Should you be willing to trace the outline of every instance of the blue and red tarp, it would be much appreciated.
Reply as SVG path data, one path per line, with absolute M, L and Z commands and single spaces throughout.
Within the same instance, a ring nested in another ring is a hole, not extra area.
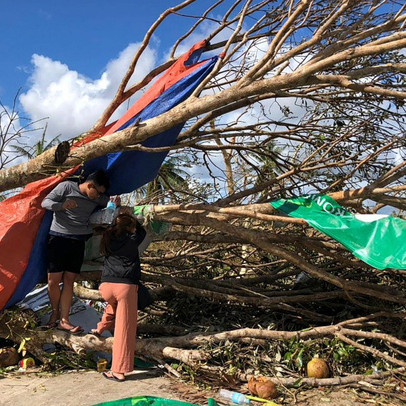
M 23 299 L 36 285 L 44 280 L 46 275 L 46 250 L 47 238 L 53 214 L 41 208 L 43 198 L 65 177 L 53 176 L 29 184 L 18 194 L 0 202 L 0 310 L 11 306 Z M 130 108 L 120 119 L 97 134 L 91 134 L 73 146 L 78 147 L 93 140 L 162 114 L 188 98 L 202 81 L 211 71 L 216 63 L 217 57 L 197 62 L 207 43 L 202 40 L 178 59 Z M 110 195 L 128 193 L 147 183 L 155 178 L 168 152 L 152 153 L 137 151 L 130 151 L 108 154 L 86 162 L 80 169 L 86 175 L 96 170 L 102 169 L 106 171 L 111 181 L 111 188 L 106 192 Z M 184 124 L 183 123 L 143 141 L 142 145 L 148 147 L 161 147 L 173 145 Z M 80 168 L 76 167 L 65 173 L 65 176 L 71 175 Z

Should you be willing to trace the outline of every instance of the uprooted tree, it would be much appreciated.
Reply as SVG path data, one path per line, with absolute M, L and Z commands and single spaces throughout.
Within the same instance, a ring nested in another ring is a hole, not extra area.
M 383 370 L 396 366 L 401 373 L 406 366 L 405 347 L 405 271 L 393 269 L 378 271 L 352 256 L 339 244 L 311 228 L 303 221 L 279 215 L 268 202 L 273 200 L 311 193 L 328 194 L 342 205 L 361 213 L 385 212 L 401 216 L 406 207 L 405 190 L 406 161 L 404 154 L 406 79 L 405 34 L 406 8 L 402 1 L 390 0 L 217 1 L 203 13 L 173 47 L 169 60 L 132 87 L 127 86 L 142 53 L 164 19 L 188 15 L 187 9 L 200 1 L 189 0 L 164 12 L 148 31 L 123 80 L 114 99 L 90 132 L 96 132 L 103 128 L 119 105 L 143 88 L 176 60 L 178 45 L 196 34 L 203 23 L 214 28 L 207 36 L 209 50 L 224 52 L 213 71 L 189 99 L 162 115 L 77 148 L 63 164 L 64 169 L 110 152 L 129 150 L 157 151 L 142 146 L 141 142 L 179 123 L 187 123 L 174 146 L 157 150 L 170 150 L 170 156 L 184 169 L 188 165 L 205 174 L 203 180 L 178 176 L 176 183 L 168 173 L 161 173 L 163 187 L 155 192 L 159 195 L 144 194 L 144 203 L 159 202 L 152 210 L 153 219 L 172 223 L 172 231 L 153 243 L 143 257 L 144 281 L 160 289 L 155 292 L 159 305 L 150 309 L 141 321 L 139 332 L 152 335 L 138 341 L 137 352 L 159 360 L 174 359 L 207 377 L 219 376 L 243 379 L 255 372 L 281 375 L 278 382 L 294 384 L 301 369 L 303 349 L 311 345 L 337 362 L 333 372 L 366 372 L 349 366 L 347 370 L 337 361 L 353 352 Z M 110 349 L 112 340 L 89 337 L 72 337 L 62 332 L 27 332 L 22 323 L 7 324 L 4 317 L 0 334 L 14 337 L 31 334 L 26 348 L 41 358 L 40 343 L 56 341 L 79 352 L 89 349 Z M 26 163 L 0 171 L 0 191 L 9 190 L 45 176 L 54 162 L 53 148 Z M 98 298 L 97 293 L 78 288 L 82 297 Z M 177 297 L 187 297 L 187 302 L 177 307 L 172 301 Z M 295 280 L 304 272 L 309 282 L 302 285 Z M 156 326 L 158 313 L 167 315 Z M 352 382 L 366 378 L 354 374 Z M 321 337 L 326 344 L 316 344 Z

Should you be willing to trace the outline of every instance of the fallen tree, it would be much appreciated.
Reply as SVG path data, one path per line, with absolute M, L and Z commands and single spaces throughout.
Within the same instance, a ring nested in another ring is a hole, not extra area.
M 335 337 L 344 342 L 349 342 L 358 349 L 399 367 L 391 372 L 375 373 L 367 376 L 354 374 L 346 376 L 320 379 L 302 377 L 300 373 L 289 370 L 280 358 L 273 361 L 272 367 L 278 369 L 278 365 L 283 365 L 284 376 L 279 375 L 272 378 L 275 384 L 287 386 L 297 386 L 298 380 L 305 386 L 329 386 L 342 385 L 361 381 L 377 383 L 390 374 L 404 374 L 406 362 L 395 358 L 375 348 L 373 344 L 363 345 L 353 340 L 366 339 L 377 341 L 398 353 L 406 346 L 406 341 L 398 339 L 392 335 L 375 332 L 379 328 L 386 323 L 382 320 L 404 320 L 405 314 L 381 312 L 331 325 L 296 331 L 282 331 L 247 328 L 216 333 L 193 333 L 176 337 L 142 338 L 137 340 L 136 354 L 146 359 L 151 359 L 166 365 L 169 371 L 179 377 L 181 375 L 163 360 L 168 359 L 194 367 L 199 364 L 203 374 L 225 380 L 230 379 L 230 369 L 228 365 L 221 362 L 221 347 L 232 341 L 249 348 L 272 348 L 271 343 L 276 341 L 295 342 L 303 345 L 314 340 L 327 337 Z M 0 328 L 0 336 L 6 336 L 18 342 L 24 340 L 26 349 L 45 363 L 49 362 L 47 354 L 40 349 L 45 345 L 57 343 L 82 355 L 89 351 L 111 351 L 113 339 L 86 334 L 75 336 L 59 330 L 37 331 L 29 314 L 21 313 L 5 312 L 2 316 Z M 247 381 L 251 375 L 239 370 L 234 373 L 233 379 Z
M 376 380 L 376 375 L 365 377 L 372 363 L 384 378 L 393 367 L 396 374 L 403 374 L 405 365 L 405 269 L 378 270 L 353 257 L 343 246 L 307 225 L 303 220 L 284 216 L 271 208 L 270 201 L 313 193 L 327 194 L 345 207 L 357 213 L 385 213 L 403 217 L 406 206 L 404 181 L 406 170 L 404 147 L 405 119 L 405 54 L 405 6 L 395 1 L 282 1 L 276 8 L 272 1 L 237 1 L 222 11 L 223 18 L 207 33 L 208 49 L 225 52 L 210 76 L 188 100 L 164 114 L 75 149 L 63 163 L 56 162 L 54 149 L 24 164 L 0 171 L 0 190 L 17 187 L 85 161 L 114 151 L 137 150 L 153 153 L 170 151 L 174 171 L 161 169 L 155 189 L 141 190 L 126 198 L 129 205 L 151 204 L 150 219 L 173 224 L 170 233 L 157 237 L 143 257 L 143 279 L 153 290 L 156 302 L 141 318 L 137 352 L 160 362 L 173 374 L 196 374 L 206 381 L 243 379 L 255 373 L 267 374 L 285 385 L 293 385 L 299 378 L 308 385 L 332 384 Z M 77 352 L 111 349 L 112 340 L 87 335 L 76 337 L 62 332 L 27 329 L 26 321 L 10 322 L 6 312 L 0 324 L 0 336 L 19 342 L 26 336 L 26 349 L 45 362 L 47 358 L 41 349 L 44 343 L 58 343 Z M 196 2 L 187 1 L 164 12 L 147 33 L 112 103 L 88 133 L 101 131 L 117 107 L 176 60 L 177 42 L 168 61 L 132 87 L 126 87 L 141 54 L 162 21 Z M 329 360 L 334 376 L 322 382 L 304 379 L 304 363 L 317 351 Z M 174 146 L 148 149 L 141 142 L 183 121 L 187 123 Z M 202 13 L 193 28 L 179 39 L 186 42 L 217 6 L 224 7 L 222 0 Z M 98 292 L 77 286 L 76 293 L 83 298 L 99 300 Z M 81 278 L 98 281 L 100 272 L 88 273 Z M 191 174 L 180 174 L 179 170 L 192 167 Z M 220 40 L 217 34 L 226 32 L 227 41 Z

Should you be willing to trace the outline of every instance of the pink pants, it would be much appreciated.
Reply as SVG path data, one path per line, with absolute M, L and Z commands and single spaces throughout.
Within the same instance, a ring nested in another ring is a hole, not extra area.
M 112 360 L 111 371 L 117 373 L 125 373 L 133 371 L 134 367 L 134 358 L 136 337 L 137 319 L 138 285 L 119 283 L 114 283 L 104 282 L 100 285 L 99 290 L 104 300 L 108 302 L 101 320 L 97 326 L 97 331 L 101 333 L 106 330 L 114 331 L 114 339 L 112 353 Z

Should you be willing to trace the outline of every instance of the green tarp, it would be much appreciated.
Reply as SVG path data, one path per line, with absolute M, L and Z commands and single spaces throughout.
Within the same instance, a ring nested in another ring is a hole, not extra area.
M 92 406 L 154 406 L 197 406 L 197 405 L 185 402 L 174 400 L 157 397 L 151 396 L 139 396 L 137 397 L 130 397 L 116 400 L 107 402 L 99 403 Z M 208 398 L 208 406 L 218 406 L 214 399 Z
M 270 203 L 273 207 L 292 217 L 304 219 L 308 224 L 339 242 L 364 262 L 378 269 L 392 268 L 397 269 L 406 269 L 406 221 L 399 218 L 383 215 L 372 215 L 352 214 L 327 195 L 307 195 L 301 197 L 289 199 L 282 199 Z

